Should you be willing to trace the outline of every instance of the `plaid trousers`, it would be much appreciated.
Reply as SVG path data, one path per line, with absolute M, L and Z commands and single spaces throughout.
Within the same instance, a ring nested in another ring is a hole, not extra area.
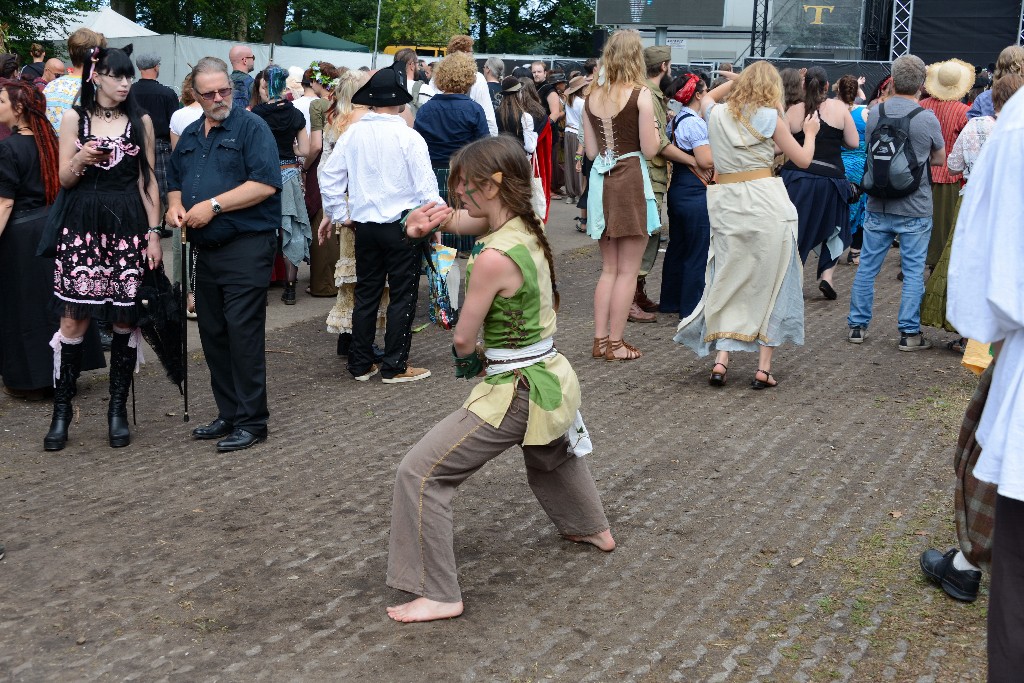
M 981 376 L 976 390 L 967 408 L 958 439 L 953 463 L 957 478 L 955 493 L 955 513 L 957 532 L 960 548 L 968 561 L 988 572 L 991 568 L 992 546 L 997 489 L 994 484 L 976 479 L 973 475 L 973 469 L 983 450 L 976 440 L 976 431 L 989 394 L 995 362 L 994 360 Z

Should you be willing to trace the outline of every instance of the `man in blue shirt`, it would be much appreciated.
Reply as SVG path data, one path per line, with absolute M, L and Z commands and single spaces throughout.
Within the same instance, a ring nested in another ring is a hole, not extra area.
M 232 87 L 225 62 L 213 57 L 202 58 L 193 69 L 194 94 L 205 115 L 184 130 L 171 157 L 167 173 L 169 207 L 166 218 L 173 227 L 182 227 L 197 254 L 195 290 L 200 338 L 211 376 L 211 383 L 219 416 L 208 425 L 192 430 L 194 439 L 220 439 L 216 448 L 221 452 L 245 449 L 266 439 L 269 414 L 267 405 L 265 346 L 266 298 L 281 219 L 281 177 L 276 143 L 266 122 L 242 108 L 232 107 Z
M 229 60 L 231 64 L 232 71 L 230 75 L 233 90 L 232 99 L 232 106 L 236 108 L 247 108 L 249 104 L 254 80 L 249 74 L 255 69 L 255 56 L 251 48 L 243 45 L 233 46 L 229 52 Z

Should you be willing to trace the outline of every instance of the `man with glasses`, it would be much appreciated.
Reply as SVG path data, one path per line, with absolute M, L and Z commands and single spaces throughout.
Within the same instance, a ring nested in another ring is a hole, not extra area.
M 219 416 L 212 422 L 191 432 L 195 439 L 216 439 L 219 453 L 245 449 L 266 439 L 269 414 L 267 403 L 265 345 L 266 299 L 281 218 L 281 176 L 276 142 L 265 121 L 242 108 L 232 107 L 233 90 L 226 63 L 216 57 L 203 57 L 193 69 L 193 92 L 205 115 L 185 128 L 175 147 L 167 169 L 168 203 L 167 224 L 184 228 L 196 254 L 195 294 L 201 343 L 211 375 L 211 384 Z
M 247 108 L 250 100 L 254 79 L 248 74 L 255 69 L 255 56 L 251 48 L 247 46 L 240 45 L 232 47 L 228 54 L 232 70 L 230 77 L 233 89 L 233 107 Z

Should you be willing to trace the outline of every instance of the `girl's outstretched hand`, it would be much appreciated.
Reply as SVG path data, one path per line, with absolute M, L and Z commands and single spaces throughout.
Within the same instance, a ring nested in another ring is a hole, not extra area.
M 454 210 L 442 203 L 430 202 L 411 211 L 406 217 L 405 226 L 406 235 L 411 239 L 418 239 L 427 235 L 438 227 L 452 215 Z

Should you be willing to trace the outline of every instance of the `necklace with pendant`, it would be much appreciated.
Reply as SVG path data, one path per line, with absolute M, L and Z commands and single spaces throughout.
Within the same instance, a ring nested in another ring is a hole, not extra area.
M 123 115 L 120 109 L 116 107 L 109 108 L 97 105 L 95 113 L 105 121 L 110 122 L 118 119 Z

